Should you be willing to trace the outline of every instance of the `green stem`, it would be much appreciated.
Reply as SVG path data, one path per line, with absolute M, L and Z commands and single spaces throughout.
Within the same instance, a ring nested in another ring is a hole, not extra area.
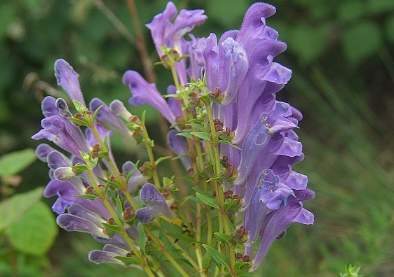
M 149 135 L 145 124 L 145 115 L 143 115 L 143 118 L 140 125 L 143 134 L 143 138 L 144 142 L 148 155 L 152 167 L 152 171 L 154 183 L 157 188 L 161 187 L 155 160 L 151 144 L 150 143 L 151 139 L 150 141 Z
M 157 238 L 149 227 L 150 226 L 145 225 L 144 228 L 148 235 L 156 245 L 159 249 L 170 262 L 177 270 L 183 277 L 189 277 L 189 276 L 186 272 L 179 264 L 168 252 L 165 248 L 164 244 L 162 243 L 160 239 Z
M 97 182 L 93 174 L 92 170 L 88 170 L 87 173 L 91 183 L 103 204 L 111 215 L 117 225 L 122 227 L 122 231 L 118 233 L 124 238 L 124 239 L 130 248 L 139 260 L 140 260 L 141 266 L 150 277 L 156 277 L 148 266 L 146 262 L 146 257 L 141 253 L 139 251 L 133 243 L 126 232 L 124 228 L 124 224 L 123 223 L 118 217 L 116 213 L 107 198 L 107 197 L 99 187 L 98 188 Z
M 215 176 L 219 176 L 221 171 L 220 167 L 219 144 L 219 139 L 215 130 L 214 122 L 211 107 L 211 103 L 205 103 L 207 111 L 210 129 L 211 129 L 212 140 L 212 144 L 214 155 L 214 166 Z M 216 195 L 219 203 L 219 218 L 221 216 L 224 227 L 225 234 L 231 235 L 231 230 L 227 214 L 224 209 L 224 195 L 223 188 L 220 182 L 216 186 L 217 191 Z M 236 276 L 235 265 L 235 253 L 233 244 L 229 241 L 228 246 L 230 265 L 230 272 L 231 276 Z

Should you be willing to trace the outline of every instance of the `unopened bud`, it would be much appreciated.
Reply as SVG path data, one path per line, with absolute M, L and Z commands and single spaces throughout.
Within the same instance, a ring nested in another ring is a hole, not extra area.
M 64 99 L 60 98 L 58 98 L 55 103 L 57 108 L 58 108 L 59 112 L 60 115 L 66 117 L 70 116 L 72 114 L 69 111 L 68 105 L 67 104 Z
M 85 194 L 93 194 L 94 192 L 94 188 L 92 186 L 88 186 L 85 191 Z
M 63 181 L 67 180 L 75 176 L 76 176 L 76 172 L 70 167 L 58 167 L 54 172 L 54 178 L 58 180 Z
M 115 222 L 114 218 L 110 217 L 109 219 L 108 217 L 108 221 L 107 219 L 108 224 L 113 225 L 115 224 Z
M 135 212 L 129 207 L 127 207 L 124 211 L 122 215 L 122 216 L 125 221 L 129 220 L 135 216 Z
M 132 115 L 125 107 L 123 103 L 119 100 L 115 100 L 110 103 L 110 110 L 116 115 L 122 118 L 127 121 L 129 120 L 129 119 Z

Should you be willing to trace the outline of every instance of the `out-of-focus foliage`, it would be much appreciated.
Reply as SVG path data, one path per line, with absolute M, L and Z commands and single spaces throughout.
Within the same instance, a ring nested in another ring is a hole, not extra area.
M 0 157 L 0 196 L 2 200 L 0 206 L 0 276 L 29 276 L 40 273 L 39 269 L 48 264 L 45 255 L 53 243 L 58 231 L 53 214 L 48 205 L 41 201 L 43 191 L 43 187 L 39 187 L 28 192 L 16 194 L 11 196 L 14 191 L 20 184 L 22 179 L 18 174 L 36 159 L 33 149 L 28 149 L 12 153 Z
M 393 203 L 394 185 L 394 108 L 393 94 L 394 88 L 394 4 L 392 0 L 269 0 L 277 9 L 277 14 L 268 20 L 268 24 L 279 31 L 281 39 L 288 44 L 288 49 L 280 58 L 280 62 L 293 70 L 293 78 L 282 94 L 304 113 L 300 134 L 305 148 L 306 159 L 297 169 L 309 176 L 310 186 L 317 194 L 316 200 L 307 205 L 316 215 L 316 224 L 310 227 L 293 226 L 285 238 L 275 243 L 262 266 L 262 276 L 303 277 L 307 276 L 330 277 L 338 276 L 345 264 L 358 264 L 366 277 L 390 277 L 394 275 L 394 240 L 392 233 L 394 226 Z M 125 1 L 93 0 L 21 0 L 0 2 L 0 104 L 0 154 L 38 145 L 29 139 L 39 128 L 41 116 L 39 103 L 46 93 L 65 96 L 56 86 L 53 74 L 53 64 L 56 58 L 66 58 L 79 72 L 84 93 L 88 99 L 99 97 L 107 102 L 115 97 L 125 102 L 131 95 L 121 81 L 122 72 L 130 68 L 143 72 L 134 38 L 133 23 Z M 82 234 L 80 240 L 66 241 L 70 238 L 62 232 L 62 237 L 49 252 L 49 262 L 42 257 L 23 255 L 17 257 L 21 276 L 43 276 L 38 268 L 46 264 L 45 276 L 124 276 L 127 269 L 103 265 L 97 266 L 87 262 L 86 254 L 94 242 Z M 211 31 L 220 34 L 229 29 L 239 28 L 244 12 L 253 1 L 245 0 L 173 1 L 183 7 L 205 9 L 209 19 L 203 27 L 198 28 L 194 34 L 207 36 Z M 45 185 L 48 180 L 45 165 L 36 163 L 24 172 L 24 181 L 17 192 Z M 135 0 L 142 25 L 150 22 L 153 16 L 164 9 L 166 0 Z M 164 93 L 171 77 L 165 69 L 155 67 L 159 89 Z M 130 109 L 137 115 L 147 108 L 148 122 L 157 128 L 157 113 L 144 106 Z M 10 270 L 8 252 L 0 252 L 0 277 Z M 152 61 L 158 61 L 147 29 L 143 29 Z M 163 142 L 158 131 L 153 137 L 158 142 Z M 116 154 L 125 160 L 124 152 Z

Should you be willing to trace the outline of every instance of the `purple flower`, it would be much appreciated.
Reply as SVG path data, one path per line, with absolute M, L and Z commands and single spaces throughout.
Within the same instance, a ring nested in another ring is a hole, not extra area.
M 122 170 L 123 174 L 127 177 L 127 184 L 128 190 L 131 194 L 138 190 L 137 189 L 147 181 L 148 181 L 149 177 L 143 175 L 135 165 L 135 164 L 130 161 L 127 162 L 122 165 Z
M 59 226 L 63 229 L 70 232 L 73 231 L 88 233 L 97 236 L 103 237 L 107 237 L 108 236 L 103 233 L 104 229 L 93 222 L 88 220 L 88 219 L 67 213 L 68 214 L 62 214 L 58 216 L 56 221 Z
M 140 74 L 131 70 L 125 72 L 123 79 L 123 83 L 129 86 L 129 90 L 130 89 L 133 96 L 130 98 L 129 103 L 133 105 L 138 106 L 142 104 L 148 104 L 157 109 L 171 124 L 175 124 L 175 117 L 171 111 L 168 104 L 163 97 L 158 91 L 155 84 L 150 84 L 146 82 Z
M 166 7 L 163 13 L 161 13 L 155 16 L 152 22 L 146 25 L 151 31 L 152 37 L 158 53 L 161 58 L 162 54 L 160 47 L 165 46 L 176 49 L 180 55 L 183 55 L 181 41 L 184 35 L 189 32 L 197 25 L 203 24 L 208 17 L 203 14 L 204 10 L 181 10 L 179 14 L 176 18 L 177 10 L 175 6 L 172 2 L 169 2 Z
M 187 143 L 184 137 L 178 136 L 177 137 L 177 132 L 173 130 L 170 130 L 167 135 L 167 142 L 171 149 L 176 155 L 180 156 L 188 153 L 188 148 Z M 192 168 L 190 157 L 185 156 L 181 158 L 182 163 L 184 166 L 186 170 L 188 170 Z
M 174 216 L 168 206 L 166 201 L 157 189 L 151 183 L 146 183 L 141 190 L 140 196 L 140 200 L 147 206 L 138 210 L 136 215 L 139 220 L 143 223 L 148 223 L 161 214 L 172 219 Z
M 120 120 L 116 114 L 101 100 L 97 98 L 93 98 L 95 99 L 92 99 L 89 106 L 91 111 L 94 112 L 100 107 L 101 107 L 97 114 L 97 120 L 101 123 L 109 126 L 116 130 L 120 131 L 123 135 L 127 136 L 129 139 L 131 138 L 129 129 L 127 127 L 122 120 Z
M 188 55 L 188 43 L 183 39 L 184 35 L 191 31 L 195 26 L 204 23 L 207 18 L 203 10 L 181 10 L 178 16 L 176 16 L 177 12 L 175 5 L 170 1 L 163 12 L 155 16 L 151 23 L 146 25 L 151 31 L 152 37 L 159 57 L 162 58 L 163 53 L 160 48 L 164 46 L 169 48 L 173 48 L 177 51 L 179 56 Z M 187 80 L 186 61 L 183 59 L 175 65 L 176 70 L 181 84 L 186 84 Z
M 81 91 L 80 86 L 78 79 L 78 74 L 74 70 L 69 63 L 62 59 L 58 59 L 55 63 L 55 76 L 57 80 L 58 85 L 62 86 L 72 100 L 78 100 L 81 104 L 86 105 Z
M 46 139 L 55 143 L 60 147 L 76 156 L 80 155 L 79 151 L 81 150 L 85 152 L 89 152 L 89 147 L 80 129 L 71 122 L 64 116 L 59 114 L 59 109 L 56 105 L 56 99 L 52 97 L 48 96 L 43 100 L 42 105 L 42 110 L 45 117 L 41 122 L 42 129 L 36 134 L 31 137 L 36 140 L 42 139 Z
M 252 262 L 253 264 L 251 271 L 255 270 L 265 256 L 270 246 L 292 223 L 296 222 L 309 225 L 314 223 L 314 217 L 312 213 L 303 208 L 303 202 L 314 198 L 314 193 L 309 190 L 302 190 L 300 191 L 295 191 L 295 196 L 289 196 L 288 200 L 288 204 L 273 212 L 264 220 L 262 228 L 260 232 L 261 236 L 260 244 Z

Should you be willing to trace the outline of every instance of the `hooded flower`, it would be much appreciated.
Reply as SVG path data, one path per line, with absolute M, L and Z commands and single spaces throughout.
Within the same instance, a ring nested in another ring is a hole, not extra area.
M 80 86 L 78 79 L 78 74 L 74 70 L 71 65 L 62 59 L 58 59 L 55 63 L 55 76 L 57 80 L 58 85 L 62 86 L 63 88 L 72 100 L 76 100 L 82 104 L 86 105 L 81 91 Z
M 167 204 L 166 200 L 164 198 L 160 193 L 155 187 L 155 186 L 149 183 L 146 183 L 141 190 L 140 197 L 140 201 L 144 203 L 147 206 L 138 210 L 136 215 L 141 223 L 148 223 L 157 217 L 161 215 L 171 218 L 175 217 L 174 216 Z
M 175 124 L 175 117 L 171 111 L 168 104 L 163 97 L 158 91 L 155 84 L 150 84 L 146 82 L 140 74 L 131 70 L 125 72 L 123 79 L 123 83 L 129 86 L 132 96 L 128 102 L 133 105 L 138 106 L 142 104 L 148 104 L 157 109 L 171 124 Z
M 287 103 L 276 101 L 276 95 L 287 83 L 291 77 L 291 70 L 276 62 L 275 57 L 286 50 L 286 44 L 278 40 L 278 32 L 266 25 L 266 19 L 275 14 L 275 8 L 269 4 L 261 3 L 253 4 L 246 13 L 241 29 L 225 32 L 218 40 L 215 34 L 211 34 L 206 38 L 197 38 L 191 35 L 191 41 L 181 40 L 182 48 L 175 42 L 179 39 L 172 30 L 176 24 L 171 22 L 175 18 L 176 10 L 170 2 L 165 11 L 157 16 L 149 26 L 159 55 L 161 46 L 174 47 L 183 54 L 185 48 L 189 57 L 188 77 L 196 79 L 205 79 L 207 87 L 217 99 L 212 105 L 213 115 L 224 127 L 235 133 L 232 143 L 242 150 L 224 144 L 220 145 L 220 155 L 227 165 L 238 170 L 232 185 L 225 183 L 244 201 L 241 210 L 245 212 L 244 226 L 250 237 L 245 245 L 245 253 L 252 257 L 253 271 L 263 259 L 274 240 L 294 222 L 309 224 L 313 223 L 313 215 L 302 207 L 302 203 L 314 197 L 313 192 L 306 189 L 308 177 L 292 170 L 294 164 L 303 160 L 302 145 L 294 131 L 303 115 Z M 178 156 L 187 151 L 182 141 L 175 136 L 176 132 L 172 130 L 168 136 L 169 145 Z M 194 26 L 197 15 L 203 12 L 190 12 L 189 26 Z M 183 65 L 180 61 L 177 65 L 177 74 L 183 79 Z M 154 209 L 147 207 L 144 213 L 154 219 Z M 260 245 L 256 253 L 252 253 L 253 247 L 260 240 Z M 182 85 L 188 81 L 181 81 Z

